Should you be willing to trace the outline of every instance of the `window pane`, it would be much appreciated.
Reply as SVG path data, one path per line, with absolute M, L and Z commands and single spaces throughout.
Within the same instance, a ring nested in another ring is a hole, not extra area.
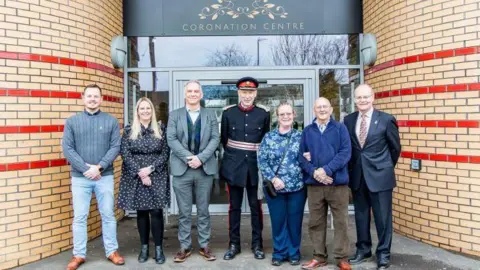
M 168 72 L 130 72 L 128 78 L 129 78 L 128 85 L 128 119 L 129 123 L 132 123 L 137 101 L 142 97 L 148 97 L 152 102 L 154 104 L 157 121 L 161 121 L 166 125 L 168 120 L 169 104 L 169 91 Z
M 284 35 L 280 36 L 221 36 L 181 37 L 129 37 L 129 67 L 188 67 L 211 66 L 275 66 L 332 65 L 339 65 L 358 64 L 358 35 Z
M 320 96 L 326 98 L 330 101 L 333 108 L 333 116 L 335 120 L 342 121 L 345 116 L 355 111 L 353 100 L 353 91 L 360 84 L 359 69 L 323 69 L 319 70 L 320 92 Z

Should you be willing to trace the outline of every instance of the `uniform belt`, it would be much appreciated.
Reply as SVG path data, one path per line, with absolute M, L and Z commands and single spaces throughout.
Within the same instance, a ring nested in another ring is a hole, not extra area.
M 259 149 L 260 145 L 260 143 L 252 143 L 236 141 L 234 140 L 228 139 L 227 144 L 227 146 L 232 148 L 237 149 L 251 151 L 256 151 Z

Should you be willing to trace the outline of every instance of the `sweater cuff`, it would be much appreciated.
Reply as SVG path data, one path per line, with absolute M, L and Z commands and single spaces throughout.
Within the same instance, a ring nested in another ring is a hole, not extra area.
M 88 165 L 84 164 L 83 165 L 82 167 L 81 165 L 80 171 L 82 174 L 88 171 L 90 168 Z
M 100 161 L 98 165 L 102 167 L 100 168 L 103 168 L 103 170 L 107 169 L 108 165 L 106 162 L 102 161 Z
M 326 164 L 323 168 L 327 175 L 331 177 L 333 173 L 331 169 L 330 169 Z

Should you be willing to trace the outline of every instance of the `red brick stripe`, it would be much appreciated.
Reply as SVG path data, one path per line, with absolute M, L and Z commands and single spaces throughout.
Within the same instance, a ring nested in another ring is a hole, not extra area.
M 410 158 L 426 160 L 437 161 L 451 162 L 464 163 L 471 163 L 480 164 L 480 156 L 472 156 L 456 155 L 436 154 L 424 153 L 406 152 L 402 152 L 400 157 L 406 158 Z
M 41 90 L 19 89 L 0 89 L 0 96 L 5 96 L 28 97 L 41 97 L 62 98 L 81 99 L 81 93 L 78 92 L 68 91 Z M 123 98 L 106 95 L 103 96 L 104 101 L 119 103 L 123 104 L 124 100 Z
M 454 49 L 427 53 L 405 57 L 388 61 L 372 67 L 366 70 L 365 71 L 365 76 L 379 71 L 388 68 L 405 64 L 426 61 L 434 59 L 438 59 L 457 56 L 467 55 L 480 53 L 480 45 L 475 47 L 470 47 Z
M 457 128 L 455 127 L 462 128 L 476 128 L 480 127 L 480 121 L 476 120 L 398 120 L 397 123 L 399 127 L 450 127 Z
M 435 93 L 455 92 L 462 91 L 480 91 L 480 83 L 472 83 L 468 84 L 458 84 L 446 85 L 430 86 L 407 88 L 395 90 L 384 91 L 375 93 L 375 99 L 380 99 L 390 97 L 412 95 Z
M 68 163 L 66 159 L 56 159 L 54 160 L 37 161 L 25 162 L 16 163 L 4 164 L 0 164 L 0 171 L 15 171 L 22 170 L 35 169 L 52 167 L 63 166 L 67 165 Z
M 41 62 L 58 64 L 89 68 L 91 69 L 98 70 L 111 74 L 118 77 L 123 78 L 123 72 L 114 69 L 110 67 L 92 62 L 60 57 L 46 55 L 30 54 L 1 51 L 0 52 L 0 59 L 10 59 L 32 61 L 36 61 Z
M 64 125 L 43 125 L 39 126 L 0 126 L 0 134 L 5 134 L 24 133 L 42 133 L 59 132 L 63 132 L 64 130 Z M 120 124 L 120 128 L 122 129 L 124 124 Z
M 63 132 L 65 126 L 61 125 L 44 125 L 42 126 L 6 126 L 0 127 L 0 134 L 22 133 L 39 133 L 58 132 Z

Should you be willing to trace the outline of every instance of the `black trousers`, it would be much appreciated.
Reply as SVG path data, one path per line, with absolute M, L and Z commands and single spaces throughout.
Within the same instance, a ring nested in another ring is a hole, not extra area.
M 384 259 L 390 260 L 390 252 L 392 240 L 392 190 L 377 192 L 370 192 L 362 174 L 359 190 L 353 191 L 353 198 L 355 210 L 355 215 L 357 239 L 356 247 L 358 252 L 365 254 L 370 253 L 372 245 L 370 230 L 370 225 L 371 219 L 370 210 L 373 209 L 374 220 L 379 241 L 377 247 L 376 252 L 377 260 Z
M 234 245 L 240 248 L 240 234 L 241 212 L 241 207 L 243 199 L 243 194 L 245 188 L 247 191 L 247 195 L 251 213 L 252 241 L 252 248 L 257 247 L 263 248 L 262 232 L 263 228 L 263 213 L 261 207 L 262 201 L 257 198 L 258 186 L 251 186 L 248 178 L 246 188 L 242 187 L 228 185 L 229 197 L 229 238 L 230 240 L 229 245 Z
M 147 245 L 149 242 L 150 229 L 154 239 L 155 246 L 162 246 L 163 241 L 164 227 L 163 213 L 163 209 L 155 209 L 151 210 L 137 210 L 137 225 L 140 237 L 141 245 Z

